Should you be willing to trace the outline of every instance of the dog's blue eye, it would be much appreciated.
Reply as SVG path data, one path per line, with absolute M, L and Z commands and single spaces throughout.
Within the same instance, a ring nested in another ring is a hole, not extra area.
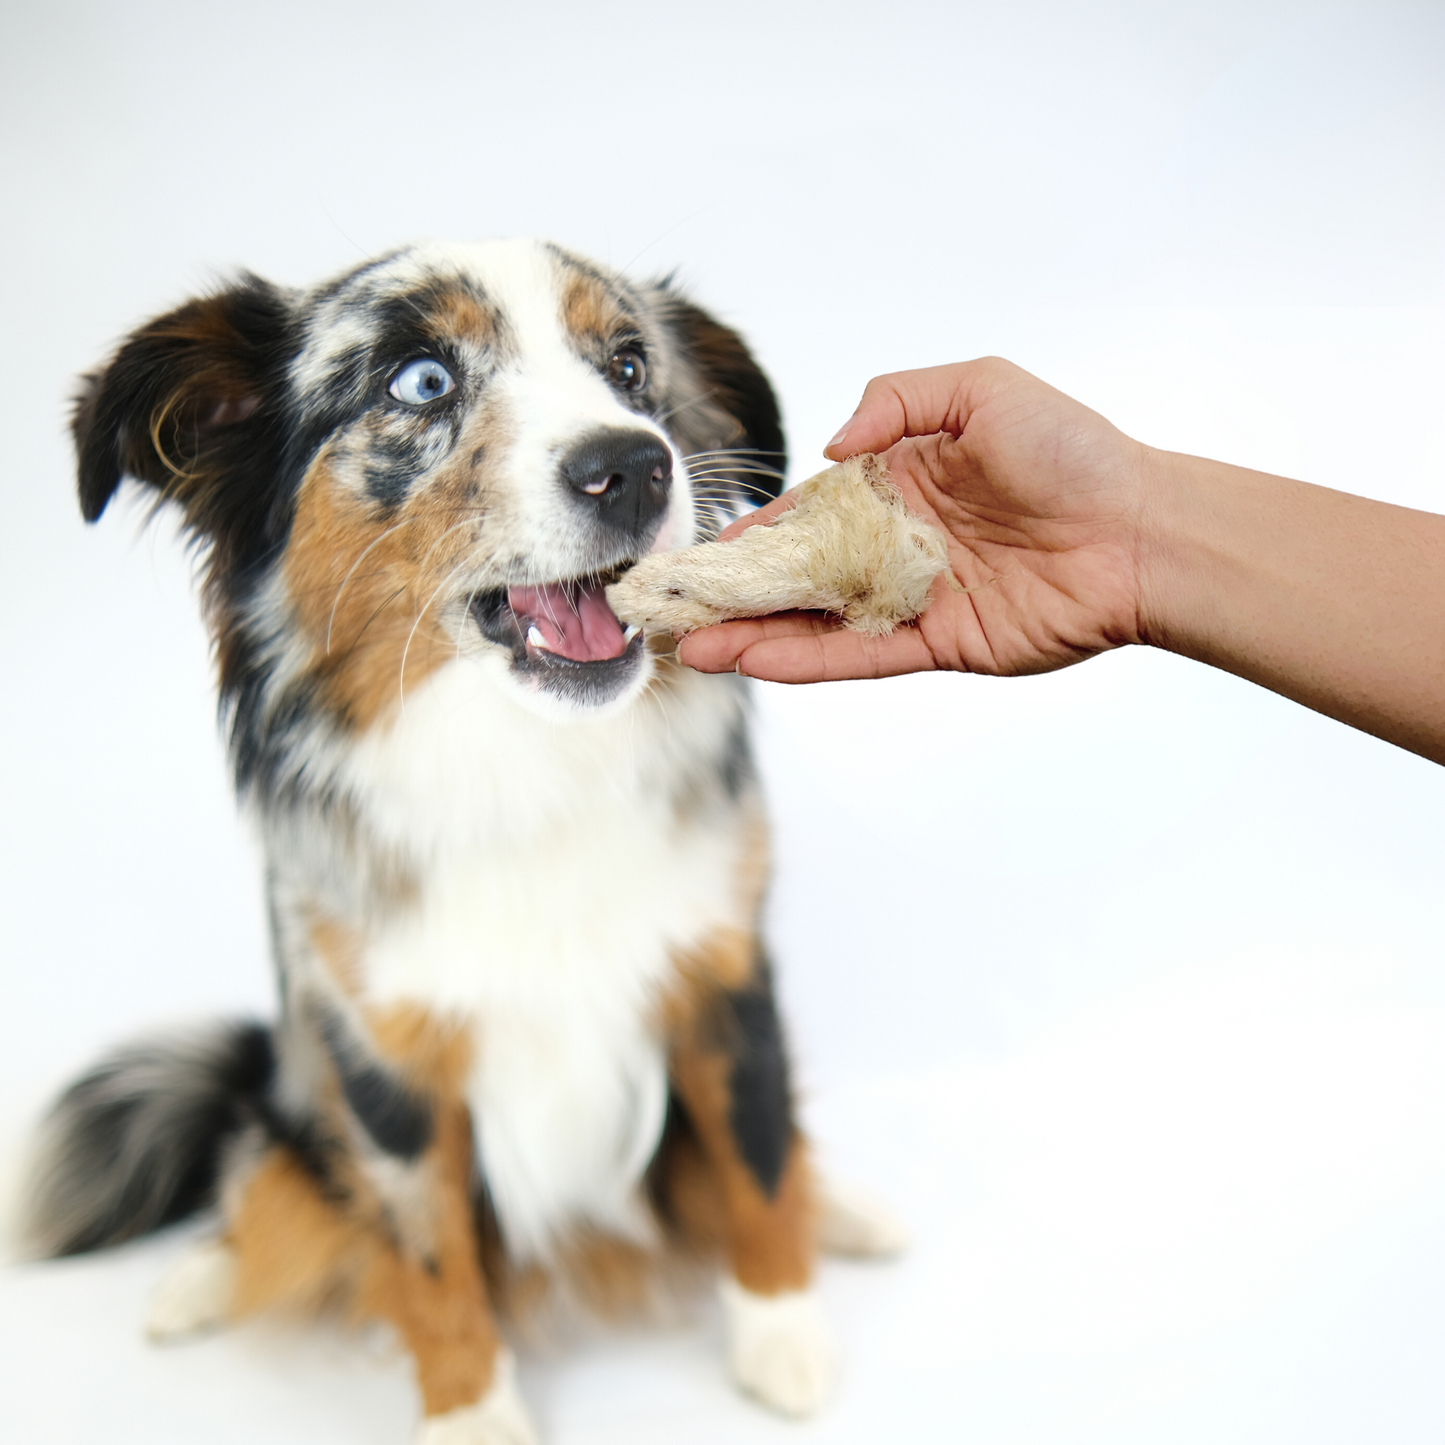
M 389 388 L 390 395 L 407 405 L 421 406 L 448 394 L 456 387 L 450 372 L 433 359 L 421 359 L 408 364 L 393 379 Z

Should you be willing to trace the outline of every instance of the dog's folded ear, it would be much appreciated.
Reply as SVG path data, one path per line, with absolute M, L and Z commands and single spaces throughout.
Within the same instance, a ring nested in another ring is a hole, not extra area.
M 78 453 L 80 504 L 87 522 L 97 520 L 125 476 L 148 484 L 183 508 L 188 527 L 219 545 L 265 523 L 278 484 L 284 434 L 279 415 L 287 363 L 294 351 L 291 305 L 281 290 L 246 274 L 226 288 L 191 301 L 134 331 L 104 368 L 84 378 L 71 423 Z
M 678 408 L 667 426 L 689 452 L 709 452 L 716 463 L 724 460 L 717 453 L 735 453 L 738 473 L 746 476 L 745 490 L 752 500 L 759 503 L 780 493 L 786 466 L 786 446 L 778 403 L 769 381 L 738 334 L 686 300 L 668 290 L 668 309 L 673 332 L 701 390 L 697 404 Z M 723 435 L 711 424 L 721 414 Z

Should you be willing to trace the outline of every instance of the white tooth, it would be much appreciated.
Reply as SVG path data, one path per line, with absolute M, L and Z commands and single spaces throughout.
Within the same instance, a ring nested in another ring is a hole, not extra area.
M 537 626 L 534 624 L 529 627 L 527 635 L 527 640 L 529 644 L 536 648 L 544 650 L 550 650 L 545 641 Z
M 624 642 L 629 643 L 638 634 L 641 629 L 638 625 L 634 624 L 628 626 L 624 631 Z

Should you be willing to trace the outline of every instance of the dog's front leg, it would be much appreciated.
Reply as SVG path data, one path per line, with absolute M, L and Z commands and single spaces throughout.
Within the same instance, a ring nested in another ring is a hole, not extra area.
M 744 987 L 703 992 L 673 1040 L 670 1064 L 673 1086 L 696 1133 L 720 1196 L 731 1276 L 722 1282 L 730 1365 L 738 1384 L 774 1408 L 791 1415 L 812 1414 L 821 1404 L 831 1378 L 831 1345 L 812 1286 L 815 1246 L 813 1185 L 804 1141 L 793 1121 L 787 1060 L 766 963 L 760 959 Z
M 359 1318 L 385 1318 L 396 1328 L 414 1361 L 424 1412 L 417 1445 L 534 1445 L 535 1436 L 513 1379 L 512 1362 L 495 1326 L 482 1276 L 471 1200 L 472 1136 L 469 1112 L 461 1101 L 434 1097 L 419 1103 L 415 1119 L 425 1119 L 425 1142 L 414 1148 L 399 1125 L 404 1111 L 380 1090 L 348 1087 L 323 1147 L 299 1151 L 273 1145 L 229 1191 L 224 1249 L 231 1255 L 231 1319 L 284 1305 L 317 1306 L 338 1298 Z
M 459 1103 L 436 1109 L 436 1136 L 426 1158 L 429 1238 L 424 1248 L 389 1247 L 377 1251 L 363 1282 L 361 1304 L 366 1311 L 388 1317 L 400 1332 L 414 1360 L 425 1414 L 417 1445 L 534 1445 L 535 1435 L 515 1383 L 512 1358 L 501 1341 L 490 1310 L 480 1267 L 470 1191 L 472 1136 L 469 1112 Z

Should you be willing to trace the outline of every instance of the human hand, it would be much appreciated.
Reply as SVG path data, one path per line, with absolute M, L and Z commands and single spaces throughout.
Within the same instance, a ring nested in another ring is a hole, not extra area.
M 1006 361 L 988 359 L 874 378 L 854 415 L 825 451 L 835 461 L 868 450 L 882 455 L 909 508 L 940 527 L 948 537 L 951 574 L 940 575 L 924 613 L 883 639 L 866 637 L 817 614 L 794 613 L 725 623 L 694 632 L 680 643 L 681 660 L 702 671 L 734 670 L 774 681 L 803 682 L 945 669 L 999 675 L 1036 673 L 1064 666 L 1140 638 L 1139 535 L 1145 500 L 1146 451 L 1097 414 Z M 723 532 L 724 539 L 771 519 L 792 504 L 787 494 Z

